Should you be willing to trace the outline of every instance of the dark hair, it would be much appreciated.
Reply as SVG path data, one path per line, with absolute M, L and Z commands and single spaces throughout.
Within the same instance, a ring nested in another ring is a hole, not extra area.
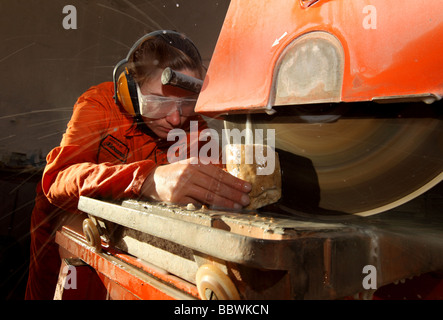
M 137 48 L 129 59 L 128 70 L 140 86 L 149 79 L 155 69 L 164 69 L 168 67 L 178 71 L 185 69 L 196 71 L 199 78 L 203 79 L 205 71 L 198 49 L 195 46 L 187 37 L 178 33 L 162 32 L 146 39 Z

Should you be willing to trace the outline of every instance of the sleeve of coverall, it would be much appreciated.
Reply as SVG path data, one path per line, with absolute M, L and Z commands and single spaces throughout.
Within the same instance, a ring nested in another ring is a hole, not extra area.
M 153 161 L 148 160 L 126 164 L 97 163 L 97 154 L 102 135 L 111 125 L 116 125 L 112 119 L 112 110 L 108 107 L 111 102 L 105 98 L 95 98 L 101 96 L 93 93 L 95 89 L 91 89 L 76 102 L 73 114 L 63 138 L 61 145 L 50 152 L 47 157 L 47 165 L 44 171 L 42 183 L 44 192 L 51 203 L 65 209 L 75 210 L 80 196 L 117 198 L 138 196 L 143 182 L 156 165 Z

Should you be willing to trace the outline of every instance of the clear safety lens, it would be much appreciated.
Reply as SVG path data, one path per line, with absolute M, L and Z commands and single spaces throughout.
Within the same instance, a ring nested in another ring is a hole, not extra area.
M 194 109 L 197 101 L 197 99 L 192 97 L 166 97 L 155 95 L 143 95 L 138 85 L 137 87 L 140 107 L 140 112 L 142 116 L 147 117 L 153 119 L 158 119 L 166 117 L 174 112 L 178 110 L 181 116 L 190 116 L 195 115 Z

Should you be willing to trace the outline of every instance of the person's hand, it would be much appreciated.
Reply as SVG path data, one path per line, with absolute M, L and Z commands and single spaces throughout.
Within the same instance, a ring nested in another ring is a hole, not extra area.
M 214 208 L 240 209 L 250 203 L 248 194 L 252 188 L 251 184 L 235 177 L 221 168 L 214 165 L 195 164 L 191 164 L 191 158 L 178 162 L 157 167 L 151 175 L 147 177 L 142 187 L 142 195 L 163 202 L 179 204 L 204 204 Z

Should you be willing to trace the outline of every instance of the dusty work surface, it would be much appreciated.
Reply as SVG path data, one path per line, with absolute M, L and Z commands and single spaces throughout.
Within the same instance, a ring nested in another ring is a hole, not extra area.
M 275 211 L 235 212 L 211 210 L 204 208 L 178 207 L 133 200 L 111 202 L 81 197 L 78 208 L 90 216 L 116 224 L 120 230 L 114 240 L 118 248 L 156 265 L 192 283 L 201 259 L 213 259 L 262 270 L 288 270 L 289 274 L 298 276 L 292 279 L 296 297 L 312 298 L 341 297 L 361 289 L 363 266 L 372 265 L 377 269 L 379 286 L 427 272 L 443 270 L 443 216 L 441 212 L 441 198 L 440 188 L 436 191 L 403 207 L 370 217 L 362 217 L 350 215 L 334 215 L 330 216 L 306 214 L 288 210 L 282 215 Z
M 292 239 L 298 238 L 307 232 L 327 232 L 346 228 L 346 225 L 337 220 L 336 222 L 324 222 L 305 219 L 301 216 L 297 218 L 269 213 L 259 213 L 255 211 L 243 212 L 242 213 L 226 211 L 211 210 L 205 207 L 197 208 L 190 206 L 185 207 L 162 204 L 153 204 L 148 202 L 131 200 L 122 202 L 122 206 L 133 209 L 146 212 L 159 214 L 173 218 L 209 227 L 223 230 L 250 237 L 273 240 Z

